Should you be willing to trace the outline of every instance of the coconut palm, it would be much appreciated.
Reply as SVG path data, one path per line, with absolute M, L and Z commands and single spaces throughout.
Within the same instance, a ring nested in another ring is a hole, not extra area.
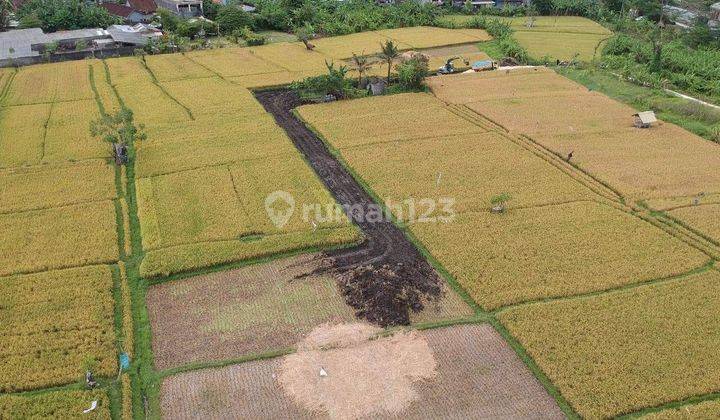
M 352 62 L 354 68 L 358 73 L 358 87 L 361 87 L 364 75 L 372 66 L 372 64 L 369 60 L 367 56 L 363 55 L 359 56 L 353 53 Z
M 397 47 L 392 40 L 389 40 L 384 43 L 381 43 L 381 52 L 379 56 L 382 60 L 388 64 L 387 81 L 389 85 L 390 82 L 391 70 L 393 62 L 400 56 L 400 52 Z

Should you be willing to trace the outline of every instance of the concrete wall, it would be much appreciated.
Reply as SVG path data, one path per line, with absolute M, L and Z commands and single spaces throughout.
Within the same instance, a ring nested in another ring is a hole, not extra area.
M 17 67 L 50 62 L 58 62 L 74 60 L 79 60 L 92 57 L 97 58 L 106 58 L 133 55 L 135 50 L 139 47 L 131 46 L 125 46 L 121 47 L 109 48 L 94 51 L 89 50 L 81 51 L 62 52 L 54 54 L 47 58 L 42 56 L 26 57 L 0 60 L 0 67 L 9 67 L 13 66 Z

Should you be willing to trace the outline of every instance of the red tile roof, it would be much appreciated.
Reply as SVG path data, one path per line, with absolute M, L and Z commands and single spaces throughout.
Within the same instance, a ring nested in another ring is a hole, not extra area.
M 157 6 L 154 0 L 128 0 L 129 5 L 134 9 L 144 14 L 150 14 L 156 12 Z
M 115 3 L 101 3 L 100 6 L 106 9 L 110 14 L 118 16 L 125 18 L 129 17 L 132 12 L 134 11 L 133 8 Z

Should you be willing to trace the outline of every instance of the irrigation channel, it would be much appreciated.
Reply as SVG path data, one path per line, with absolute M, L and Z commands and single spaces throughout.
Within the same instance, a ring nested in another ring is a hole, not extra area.
M 423 302 L 439 299 L 443 292 L 439 275 L 405 234 L 391 221 L 384 217 L 379 221 L 368 221 L 362 216 L 372 209 L 377 209 L 379 205 L 328 149 L 321 139 L 293 114 L 292 110 L 303 103 L 294 91 L 285 89 L 254 92 L 257 99 L 282 127 L 341 206 L 345 209 L 348 216 L 363 232 L 365 240 L 356 247 L 330 251 L 323 253 L 324 263 L 320 271 L 336 276 L 347 303 L 355 309 L 358 317 L 382 326 L 410 324 L 410 311 L 419 311 L 423 309 Z

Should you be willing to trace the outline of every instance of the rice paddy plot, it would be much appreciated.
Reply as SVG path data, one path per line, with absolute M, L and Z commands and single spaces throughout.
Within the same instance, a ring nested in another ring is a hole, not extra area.
M 127 84 L 116 85 L 118 93 L 125 105 L 134 112 L 134 118 L 136 123 L 148 126 L 153 126 L 163 124 L 182 123 L 191 119 L 186 109 L 166 93 L 157 85 L 149 81 Z M 142 71 L 147 72 L 143 67 Z
M 720 243 L 720 204 L 707 204 L 702 205 L 680 208 L 668 212 L 671 216 L 714 240 L 716 243 Z
M 509 23 L 515 31 L 550 32 L 564 32 L 577 33 L 604 34 L 611 35 L 611 31 L 594 21 L 583 17 L 573 16 L 534 16 L 532 27 L 528 27 L 528 17 L 496 18 L 502 21 Z M 440 18 L 440 22 L 454 25 L 465 25 L 476 17 L 469 15 L 447 15 Z M 490 19 L 496 19 L 492 17 L 487 17 Z
M 669 408 L 653 413 L 641 416 L 640 419 L 645 420 L 679 420 L 708 419 L 720 417 L 720 401 L 716 400 L 709 400 L 693 404 L 685 405 L 673 408 Z
M 15 395 L 0 395 L 0 417 L 9 419 L 30 418 L 96 419 L 103 420 L 111 420 L 110 401 L 105 390 L 84 391 L 80 390 L 60 390 L 35 394 Z M 83 411 L 91 407 L 93 401 L 98 401 L 97 408 L 90 413 L 84 414 Z
M 390 39 L 379 32 L 372 31 L 368 32 L 363 32 L 340 36 L 315 39 L 310 42 L 316 46 L 315 50 L 329 57 L 339 59 L 352 57 L 354 53 L 359 56 L 371 55 L 380 52 L 382 44 L 390 40 Z M 400 49 L 409 49 L 410 45 L 399 43 L 395 45 Z
M 239 116 L 246 117 L 252 115 L 265 114 L 265 110 L 255 99 L 250 91 L 237 85 L 218 78 L 214 77 L 197 80 L 190 79 L 163 83 L 164 89 L 174 98 L 188 108 L 196 119 L 207 117 L 223 118 L 233 118 Z
M 117 195 L 115 188 L 115 174 L 113 168 L 101 160 L 92 160 L 72 164 L 26 167 L 0 170 L 0 213 L 8 213 L 68 205 L 91 201 L 107 200 L 114 199 Z
M 476 29 L 448 29 L 436 27 L 419 26 L 417 27 L 411 27 L 382 30 L 377 33 L 397 41 L 401 45 L 407 45 L 413 49 L 421 49 L 447 45 L 475 43 L 492 39 L 484 30 Z
M 256 74 L 233 77 L 229 77 L 228 80 L 248 89 L 259 89 L 278 86 L 287 85 L 295 81 L 303 80 L 308 77 L 315 76 L 320 74 L 316 71 L 292 72 L 284 70 L 279 72 Z
M 554 136 L 565 134 L 583 133 L 589 131 L 606 131 L 633 127 L 633 114 L 637 112 L 628 106 L 619 103 L 599 93 L 589 92 L 581 94 L 577 92 L 550 93 L 545 96 L 510 98 L 485 100 L 466 104 L 467 107 L 512 131 L 533 136 L 539 133 L 550 133 Z M 560 108 L 564 112 L 557 112 Z
M 561 134 L 559 130 L 533 134 L 533 139 L 547 148 L 563 156 L 573 151 L 573 162 L 586 171 L 601 179 L 632 199 L 649 199 L 666 197 L 687 196 L 686 203 L 692 203 L 692 196 L 705 192 L 720 191 L 720 173 L 714 169 L 720 165 L 720 147 L 672 124 L 661 123 L 656 126 L 646 129 L 611 127 L 594 131 L 583 129 L 570 134 Z
M 588 92 L 586 88 L 558 75 L 552 71 L 545 68 L 536 68 L 531 70 L 523 71 L 516 70 L 452 75 L 446 75 L 428 78 L 426 82 L 436 97 L 445 102 L 456 104 L 466 104 L 480 101 L 506 99 L 518 99 L 536 97 L 554 96 L 556 94 L 579 94 L 583 92 Z
M 285 155 L 297 152 L 283 131 L 276 126 L 272 117 L 266 114 L 252 116 L 246 119 L 224 118 L 189 121 L 183 124 L 174 124 L 148 129 L 148 140 L 136 143 L 137 159 L 136 164 L 137 176 L 144 177 L 165 174 L 183 170 L 193 169 L 276 155 Z
M 157 79 L 161 82 L 177 80 L 195 79 L 214 76 L 213 73 L 194 61 L 190 59 L 184 54 L 163 54 L 159 55 L 148 55 L 144 57 L 145 62 L 147 66 Z
M 87 369 L 91 369 L 98 377 L 113 376 L 117 368 L 113 318 L 114 314 L 113 287 L 112 275 L 108 266 L 91 266 L 80 268 L 0 278 L 0 375 L 0 391 L 6 393 L 61 385 L 79 381 Z M 0 396 L 0 414 L 3 405 Z
M 512 35 L 528 52 L 533 58 L 540 59 L 547 57 L 553 59 L 566 60 L 577 59 L 583 61 L 590 61 L 599 56 L 603 44 L 610 35 L 605 34 L 572 33 L 560 32 L 518 31 Z
M 184 55 L 190 59 L 222 77 L 232 77 L 275 73 L 284 71 L 284 68 L 269 62 L 251 53 L 249 49 L 245 48 L 223 48 L 219 49 L 189 52 Z
M 517 339 L 578 413 L 585 418 L 607 418 L 704 394 L 715 392 L 720 388 L 720 368 L 716 357 L 720 339 L 720 318 L 718 314 L 720 299 L 720 274 L 713 269 L 686 278 L 595 296 L 553 302 L 525 305 L 502 312 L 499 316 L 501 321 Z
M 139 85 L 143 86 L 147 83 L 152 83 L 152 77 L 145 67 L 140 58 L 134 57 L 121 57 L 103 61 L 109 70 L 111 82 L 114 86 L 120 86 L 129 85 L 127 86 Z
M 68 61 L 56 64 L 46 69 L 51 73 L 56 73 L 57 87 L 54 102 L 90 100 L 94 98 L 94 93 L 91 86 L 89 76 L 89 67 L 93 61 L 82 60 L 78 61 Z M 32 88 L 37 90 L 37 85 Z
M 705 255 L 649 223 L 604 204 L 592 202 L 578 202 L 566 204 L 513 210 L 501 215 L 486 212 L 459 214 L 452 223 L 418 223 L 411 226 L 411 231 L 429 251 L 464 287 L 475 301 L 487 309 L 496 309 L 508 305 L 540 299 L 569 296 L 600 291 L 684 273 L 708 263 Z
M 4 233 L 0 239 L 0 276 L 93 264 L 109 263 L 117 261 L 119 256 L 115 208 L 113 201 L 99 201 L 63 207 L 6 214 L 0 214 L 0 231 Z
M 225 165 L 192 171 L 184 171 L 168 175 L 137 179 L 136 184 L 138 199 L 138 209 L 143 237 L 143 246 L 145 250 L 191 243 L 233 239 L 252 233 L 251 222 L 248 218 L 236 194 L 229 169 Z
M 380 198 L 398 205 L 406 200 L 415 200 L 417 205 L 412 216 L 409 207 L 404 205 L 394 215 L 403 220 L 409 220 L 424 216 L 432 218 L 446 216 L 440 199 L 452 199 L 452 212 L 463 213 L 469 211 L 490 211 L 492 197 L 505 193 L 512 197 L 507 208 L 534 206 L 597 198 L 594 194 L 576 181 L 502 135 L 495 133 L 476 134 L 422 139 L 412 141 L 375 144 L 341 150 L 343 158 L 373 190 Z M 437 204 L 419 205 L 426 199 L 432 200 Z
M 21 67 L 15 75 L 8 90 L 7 95 L 4 100 L 4 105 L 23 105 L 43 103 L 50 103 L 54 101 L 57 87 L 57 72 L 53 71 L 55 65 L 41 64 L 43 65 Z
M 154 278 L 171 274 L 185 272 L 220 264 L 224 264 L 270 257 L 279 254 L 304 251 L 318 251 L 357 243 L 360 239 L 361 235 L 355 226 L 346 226 L 332 229 L 323 229 L 268 235 L 255 235 L 237 239 L 212 242 L 195 243 L 148 251 L 143 260 L 140 267 L 140 274 L 146 278 Z
M 562 412 L 513 351 L 489 325 L 464 325 L 405 334 L 399 333 L 392 337 L 353 342 L 349 339 L 339 342 L 328 350 L 313 350 L 284 358 L 256 361 L 215 369 L 193 371 L 166 378 L 161 387 L 161 401 L 164 414 L 173 418 L 219 417 L 234 416 L 249 418 L 266 417 L 327 418 L 329 410 L 333 417 L 359 417 L 363 415 L 375 418 L 481 417 L 486 418 L 563 418 Z M 312 408 L 300 402 L 281 385 L 280 379 L 294 374 L 309 378 L 296 391 L 314 396 Z M 312 371 L 290 371 L 287 364 L 304 356 L 328 365 L 327 377 L 319 378 L 313 364 Z M 247 398 L 235 398 L 242 394 Z M 339 405 L 333 401 L 345 401 Z
M 43 147 L 45 136 L 45 127 L 50 116 L 51 104 L 35 104 L 0 108 L 0 167 L 11 167 L 38 164 L 43 156 Z
M 381 101 L 376 105 L 372 101 L 357 104 L 358 113 L 349 113 L 340 118 L 331 119 L 322 117 L 323 121 L 316 120 L 311 117 L 312 111 L 306 113 L 306 109 L 312 106 L 298 108 L 299 115 L 336 148 L 340 149 L 367 144 L 413 139 L 427 137 L 439 138 L 446 136 L 485 132 L 486 130 L 451 112 L 439 102 L 429 106 L 411 107 L 398 109 L 388 112 L 388 108 L 378 107 L 385 101 Z M 332 114 L 332 107 L 322 109 L 321 114 L 329 116 L 328 112 Z M 344 111 L 351 111 L 353 107 L 347 107 Z
M 96 120 L 100 115 L 97 103 L 93 100 L 83 100 L 85 101 L 61 102 L 53 104 L 51 114 L 47 124 L 46 132 L 44 136 L 43 162 L 60 162 L 109 157 L 111 153 L 111 145 L 102 139 L 91 135 L 90 126 L 91 121 Z
M 257 57 L 269 63 L 291 72 L 317 72 L 317 74 L 323 74 L 327 72 L 326 62 L 331 62 L 332 58 L 318 52 L 309 50 L 301 43 L 277 43 L 254 47 L 250 47 L 249 51 Z
M 685 207 L 709 204 L 720 204 L 720 193 L 712 193 L 698 192 L 698 193 L 686 196 L 682 196 L 663 198 L 645 200 L 645 203 L 652 209 L 663 211 L 667 211 Z
M 299 114 L 306 120 L 321 126 L 338 118 L 366 117 L 370 119 L 389 115 L 388 109 L 392 108 L 400 110 L 406 110 L 410 108 L 419 112 L 430 114 L 433 110 L 443 105 L 431 95 L 424 93 L 404 93 L 395 95 L 389 95 L 326 103 L 302 106 L 298 108 Z

